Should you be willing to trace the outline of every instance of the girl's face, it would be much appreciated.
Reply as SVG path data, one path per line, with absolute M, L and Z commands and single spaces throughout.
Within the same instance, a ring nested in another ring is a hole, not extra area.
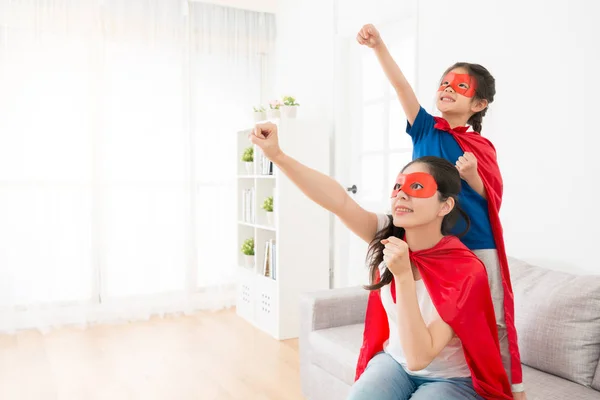
M 392 191 L 391 205 L 393 218 L 393 224 L 398 227 L 408 228 L 408 229 L 429 224 L 435 222 L 440 224 L 444 216 L 450 212 L 453 206 L 452 199 L 440 203 L 436 182 L 430 174 L 427 165 L 422 163 L 414 163 L 403 170 L 398 179 Z M 412 195 L 405 193 L 410 192 Z
M 437 107 L 442 113 L 458 115 L 471 115 L 475 112 L 473 108 L 475 104 L 474 97 L 477 86 L 477 80 L 464 68 L 460 67 L 452 70 L 443 78 L 437 93 Z

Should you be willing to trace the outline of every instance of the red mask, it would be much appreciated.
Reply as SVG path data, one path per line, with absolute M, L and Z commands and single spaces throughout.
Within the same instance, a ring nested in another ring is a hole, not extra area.
M 443 79 L 438 92 L 445 90 L 449 86 L 453 88 L 456 93 L 460 94 L 466 97 L 472 98 L 475 94 L 477 87 L 477 80 L 472 76 L 468 74 L 457 74 L 453 72 L 449 72 Z
M 392 192 L 391 198 L 395 198 L 399 192 L 401 190 L 409 196 L 420 198 L 431 198 L 437 191 L 438 187 L 432 175 L 422 172 L 416 172 L 409 174 L 399 174 Z

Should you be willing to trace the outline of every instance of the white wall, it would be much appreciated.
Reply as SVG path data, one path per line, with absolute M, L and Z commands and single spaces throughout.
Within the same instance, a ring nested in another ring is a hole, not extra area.
M 333 16 L 334 4 L 333 0 L 279 0 L 276 14 L 277 22 L 276 66 L 276 80 L 274 93 L 271 93 L 270 98 L 279 98 L 283 95 L 291 95 L 295 97 L 300 105 L 297 117 L 302 118 L 321 120 L 328 127 L 329 135 L 322 138 L 324 144 L 333 147 L 333 110 L 334 32 Z
M 595 121 L 600 105 L 600 24 L 595 20 L 599 10 L 598 4 L 583 0 L 567 1 L 487 1 L 463 0 L 450 2 L 438 0 L 419 3 L 419 64 L 418 95 L 424 105 L 429 106 L 440 76 L 447 67 L 459 60 L 479 63 L 487 67 L 497 79 L 497 97 L 483 123 L 483 134 L 492 140 L 496 146 L 505 184 L 505 196 L 501 212 L 509 254 L 561 269 L 571 269 L 600 273 L 600 262 L 592 242 L 600 225 L 600 217 L 594 195 L 599 192 L 597 187 L 587 186 L 585 182 L 599 184 L 600 165 L 593 162 L 599 145 L 600 125 Z
M 405 19 L 406 16 L 413 13 L 416 5 L 416 0 L 371 0 L 367 4 L 361 1 L 335 0 L 335 17 L 336 31 L 338 35 L 354 37 L 357 35 L 359 29 L 364 25 L 370 23 L 380 27 Z
M 276 16 L 277 20 L 276 70 L 276 91 L 275 96 L 292 95 L 296 97 L 301 106 L 299 112 L 303 117 L 314 118 L 323 118 L 330 122 L 333 114 L 333 42 L 333 0 L 279 0 Z

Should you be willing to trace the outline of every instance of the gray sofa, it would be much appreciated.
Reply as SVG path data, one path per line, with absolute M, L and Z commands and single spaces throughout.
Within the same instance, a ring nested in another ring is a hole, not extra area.
M 515 313 L 526 389 L 529 400 L 600 400 L 600 276 L 581 276 L 558 272 L 530 265 L 516 259 L 509 259 L 515 298 Z M 354 380 L 355 367 L 362 340 L 364 318 L 368 292 L 360 288 L 345 288 L 305 294 L 301 302 L 301 331 L 299 340 L 302 390 L 308 400 L 340 400 L 345 399 Z

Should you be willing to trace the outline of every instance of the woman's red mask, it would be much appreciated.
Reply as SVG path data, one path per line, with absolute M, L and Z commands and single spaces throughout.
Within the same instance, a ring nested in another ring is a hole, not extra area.
M 449 72 L 443 79 L 438 92 L 445 90 L 449 85 L 457 93 L 467 97 L 471 98 L 475 95 L 477 87 L 477 80 L 472 76 L 468 74 L 457 74 L 453 72 Z
M 413 197 L 422 198 L 431 198 L 437 191 L 438 187 L 436 181 L 430 174 L 422 172 L 417 172 L 409 174 L 399 174 L 392 192 L 391 198 L 395 198 L 400 190 L 402 190 L 406 194 Z

